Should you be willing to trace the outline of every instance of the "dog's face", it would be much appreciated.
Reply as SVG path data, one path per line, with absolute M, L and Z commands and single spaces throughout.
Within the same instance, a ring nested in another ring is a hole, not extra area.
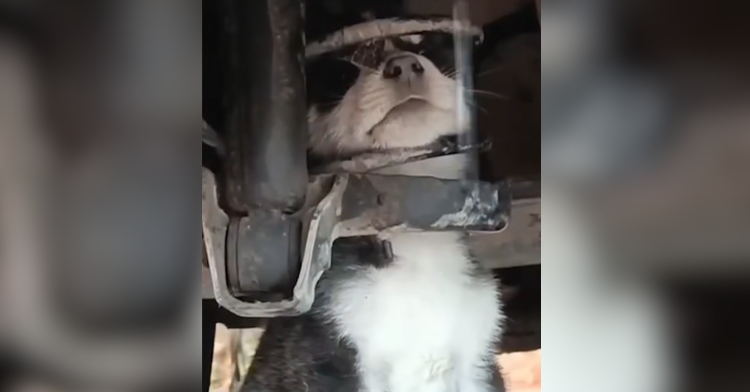
M 457 124 L 457 86 L 454 76 L 455 71 L 452 34 L 443 32 L 430 32 L 369 41 L 352 47 L 318 56 L 307 63 L 310 142 L 311 153 L 328 156 L 374 149 L 403 148 L 424 146 L 445 135 L 455 134 L 467 126 Z

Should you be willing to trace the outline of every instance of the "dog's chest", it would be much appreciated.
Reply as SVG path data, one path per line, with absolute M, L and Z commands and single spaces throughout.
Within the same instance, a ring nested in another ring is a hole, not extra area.
M 420 234 L 415 241 L 393 240 L 395 260 L 392 265 L 380 269 L 372 268 L 339 286 L 333 298 L 332 308 L 340 331 L 357 349 L 360 372 L 364 379 L 375 379 L 382 383 L 383 390 L 402 390 L 408 387 L 425 389 L 429 384 L 436 391 L 453 391 L 467 379 L 476 376 L 472 372 L 491 352 L 499 330 L 501 318 L 496 288 L 492 280 L 474 273 L 462 247 L 447 240 L 439 235 Z

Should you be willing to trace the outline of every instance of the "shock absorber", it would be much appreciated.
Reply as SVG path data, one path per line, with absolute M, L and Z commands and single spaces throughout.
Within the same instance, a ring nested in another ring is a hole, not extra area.
M 298 210 L 304 201 L 307 184 L 306 147 L 307 143 L 307 129 L 304 72 L 304 41 L 303 2 L 299 0 L 270 0 L 258 1 L 222 0 L 221 5 L 221 38 L 225 59 L 223 63 L 223 118 L 227 153 L 225 161 L 225 182 L 221 188 L 230 209 L 244 216 L 254 209 L 270 209 L 288 213 Z
M 221 103 L 217 117 L 225 146 L 221 180 L 217 182 L 223 207 L 229 218 L 226 246 L 227 279 L 233 296 L 258 298 L 271 293 L 289 293 L 298 272 L 301 224 L 299 220 L 291 216 L 303 206 L 308 183 L 307 160 L 307 127 L 304 70 L 304 13 L 302 0 L 265 0 L 261 1 L 221 0 L 209 5 L 212 9 L 213 48 L 209 48 L 218 58 L 208 60 L 217 66 L 210 71 L 213 79 L 218 71 L 220 78 L 217 97 Z

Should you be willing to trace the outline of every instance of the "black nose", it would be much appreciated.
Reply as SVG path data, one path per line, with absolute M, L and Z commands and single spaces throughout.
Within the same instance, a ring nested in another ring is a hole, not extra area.
M 424 73 L 424 69 L 416 56 L 410 55 L 404 55 L 391 58 L 392 59 L 387 60 L 383 73 L 383 77 L 387 79 L 403 78 L 407 78 L 420 75 Z

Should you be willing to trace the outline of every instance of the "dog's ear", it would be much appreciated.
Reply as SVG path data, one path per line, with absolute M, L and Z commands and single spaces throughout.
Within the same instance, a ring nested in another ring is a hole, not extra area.
M 520 35 L 541 32 L 536 4 L 532 2 L 518 9 L 511 13 L 483 26 L 484 40 L 474 49 L 474 58 L 475 68 L 501 43 Z

